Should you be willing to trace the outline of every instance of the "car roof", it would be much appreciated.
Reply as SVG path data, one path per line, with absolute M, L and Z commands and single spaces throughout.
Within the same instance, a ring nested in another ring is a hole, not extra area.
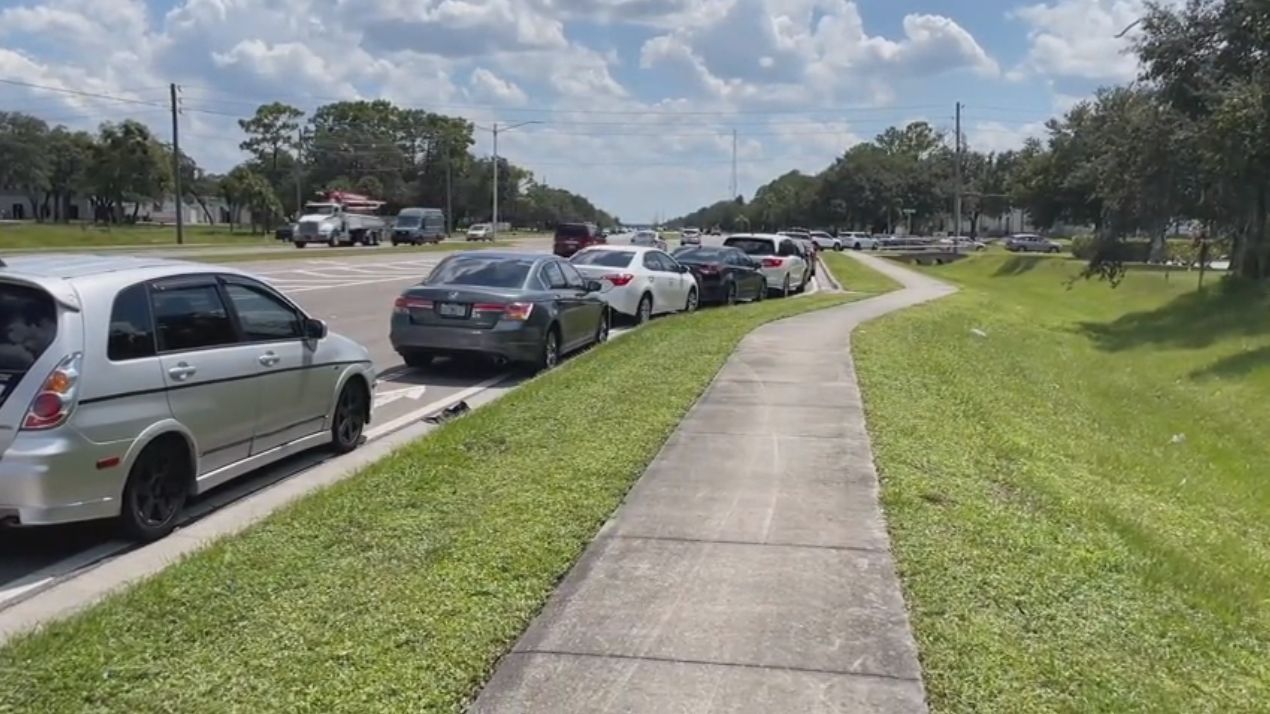
M 32 279 L 77 281 L 90 278 L 123 274 L 127 278 L 132 279 L 136 273 L 144 273 L 152 277 L 193 272 L 222 272 L 240 274 L 248 274 L 241 270 L 204 263 L 174 259 L 129 255 L 80 254 L 62 253 L 44 253 L 5 257 L 0 272 L 0 277 L 7 275 Z
M 729 235 L 725 238 L 725 241 L 735 238 L 756 239 L 763 239 L 778 240 L 789 239 L 792 237 L 781 234 L 757 233 L 737 233 Z
M 659 252 L 667 252 L 654 246 L 648 246 L 628 244 L 603 244 L 605 245 L 590 246 L 577 252 L 586 252 L 613 251 L 634 253 Z
M 466 250 L 454 252 L 445 258 L 477 256 L 505 259 L 521 259 L 544 260 L 550 259 L 556 257 L 550 254 L 520 250 Z

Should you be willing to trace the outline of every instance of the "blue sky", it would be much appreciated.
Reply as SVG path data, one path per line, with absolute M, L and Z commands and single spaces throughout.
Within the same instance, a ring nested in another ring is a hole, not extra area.
M 26 111 L 78 128 L 132 116 L 168 135 L 162 104 L 169 81 L 182 87 L 184 148 L 211 170 L 224 171 L 242 159 L 235 119 L 263 101 L 284 100 L 308 110 L 334 98 L 375 98 L 467 117 L 479 123 L 538 121 L 500 137 L 500 152 L 543 180 L 584 194 L 630 221 L 677 215 L 728 195 L 733 131 L 737 132 L 739 189 L 748 197 L 761 184 L 790 169 L 817 172 L 855 142 L 867 140 L 889 125 L 922 119 L 951 132 L 955 102 L 965 103 L 964 129 L 972 148 L 1001 151 L 1042 132 L 1044 120 L 1103 86 L 1132 80 L 1138 67 L 1116 34 L 1143 12 L 1142 0 L 495 0 L 0 0 L 0 78 L 126 98 L 130 103 L 0 84 L 0 108 Z M 490 152 L 489 134 L 480 133 L 477 151 Z

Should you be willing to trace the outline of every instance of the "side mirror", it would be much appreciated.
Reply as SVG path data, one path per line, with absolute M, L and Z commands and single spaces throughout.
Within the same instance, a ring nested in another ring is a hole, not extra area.
M 593 280 L 587 280 L 584 284 L 585 290 L 589 293 L 598 292 L 602 290 L 603 286 L 599 281 Z
M 685 265 L 681 264 L 677 264 L 677 272 L 681 273 L 689 273 L 689 268 Z
M 305 320 L 303 327 L 305 339 L 320 340 L 326 337 L 328 333 L 328 329 L 326 323 L 319 319 L 309 318 Z

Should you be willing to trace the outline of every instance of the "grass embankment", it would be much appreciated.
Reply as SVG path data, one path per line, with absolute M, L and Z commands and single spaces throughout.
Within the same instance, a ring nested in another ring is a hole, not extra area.
M 383 245 L 376 247 L 331 248 L 324 247 L 265 252 L 245 253 L 215 253 L 188 256 L 186 259 L 203 262 L 216 263 L 271 261 L 292 261 L 310 259 L 327 259 L 373 257 L 379 255 L 397 255 L 417 253 L 437 253 L 456 252 L 465 250 L 512 249 L 518 247 L 514 243 L 502 241 L 490 242 L 467 242 L 451 240 L 447 242 L 416 246 L 399 246 Z
M 820 254 L 823 261 L 843 289 L 854 293 L 879 294 L 898 289 L 901 285 L 889 277 L 840 252 L 825 251 Z
M 28 712 L 107 711 L 322 711 L 455 711 L 461 708 L 537 610 L 743 336 L 763 322 L 851 300 L 841 294 L 762 302 L 660 321 L 574 360 L 381 461 L 357 476 L 311 496 L 97 607 L 0 648 L 0 710 Z
M 70 248 L 98 248 L 144 246 L 177 247 L 175 226 L 105 226 L 86 223 L 58 224 L 19 223 L 15 224 L 0 224 L 0 250 L 29 249 L 63 250 Z M 244 228 L 231 232 L 227 226 L 186 226 L 184 230 L 184 245 L 191 246 L 254 244 L 272 244 L 273 235 L 252 234 Z
M 1270 441 L 1270 301 L 1264 294 L 1195 292 L 1195 274 L 1132 272 L 1118 290 L 1099 283 L 1063 284 L 1081 265 L 1066 259 L 984 256 L 929 271 L 964 288 L 958 295 L 863 326 L 853 339 L 892 537 L 921 652 L 930 699 L 935 712 L 1126 712 L 1266 711 L 1270 696 Z

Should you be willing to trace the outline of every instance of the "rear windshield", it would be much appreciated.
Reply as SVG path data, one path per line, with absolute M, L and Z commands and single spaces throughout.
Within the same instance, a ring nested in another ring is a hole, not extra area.
M 592 250 L 582 252 L 574 255 L 570 262 L 576 265 L 589 265 L 616 268 L 624 268 L 629 266 L 635 253 L 623 251 L 603 250 Z
M 27 286 L 0 283 L 0 328 L 3 332 L 0 343 L 0 395 L 7 394 L 53 342 L 57 332 L 57 315 L 54 300 L 46 291 Z
M 531 258 L 516 258 L 472 255 L 451 257 L 437 266 L 424 282 L 425 285 L 457 285 L 502 288 L 518 288 L 523 287 L 535 260 Z
M 590 231 L 587 226 L 580 224 L 562 224 L 557 227 L 555 234 L 556 238 L 579 239 L 584 239 L 590 237 Z
M 725 245 L 738 249 L 749 255 L 770 256 L 776 254 L 776 249 L 775 242 L 769 239 L 755 238 L 729 238 L 725 241 Z
M 726 251 L 716 248 L 682 248 L 674 252 L 674 257 L 681 262 L 687 262 L 700 261 L 704 262 L 721 260 L 726 255 Z

